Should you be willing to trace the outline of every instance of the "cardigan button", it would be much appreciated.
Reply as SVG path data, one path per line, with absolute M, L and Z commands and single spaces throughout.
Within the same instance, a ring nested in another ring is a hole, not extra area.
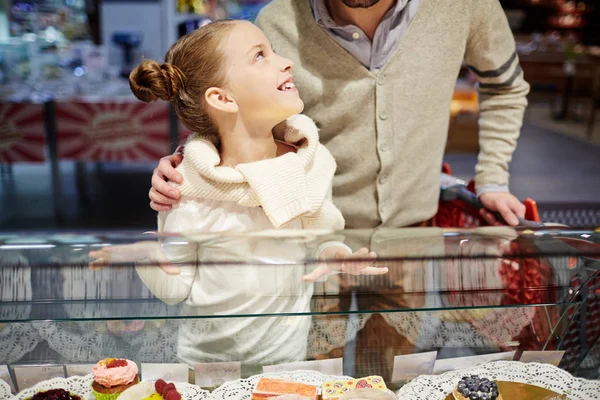
M 386 120 L 388 118 L 388 114 L 384 111 L 381 111 L 379 115 L 380 119 L 382 120 Z

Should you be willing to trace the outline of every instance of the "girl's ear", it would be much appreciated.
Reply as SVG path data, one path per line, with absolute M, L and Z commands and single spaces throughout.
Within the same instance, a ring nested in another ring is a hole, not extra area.
M 205 93 L 205 100 L 208 105 L 214 109 L 223 112 L 232 113 L 236 113 L 239 111 L 239 107 L 237 103 L 233 97 L 228 94 L 226 90 L 220 88 L 214 87 L 210 87 Z

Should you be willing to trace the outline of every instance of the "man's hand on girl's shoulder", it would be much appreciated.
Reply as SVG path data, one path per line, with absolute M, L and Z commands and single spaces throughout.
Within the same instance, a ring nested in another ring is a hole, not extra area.
M 179 146 L 175 152 L 171 155 L 161 158 L 157 167 L 154 171 L 152 177 L 152 186 L 149 192 L 150 204 L 151 208 L 158 212 L 171 210 L 173 204 L 177 204 L 180 199 L 180 191 L 169 184 L 169 181 L 180 184 L 183 182 L 183 178 L 179 172 L 175 169 L 183 160 L 183 146 Z

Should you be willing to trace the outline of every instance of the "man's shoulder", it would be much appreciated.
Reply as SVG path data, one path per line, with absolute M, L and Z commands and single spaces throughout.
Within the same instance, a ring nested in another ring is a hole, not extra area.
M 297 21 L 301 10 L 305 7 L 310 7 L 310 4 L 303 4 L 303 2 L 308 3 L 309 0 L 273 0 L 264 7 L 263 7 L 258 16 L 256 22 L 259 27 L 264 30 L 271 28 L 290 28 L 292 24 L 289 22 Z
M 279 16 L 281 17 L 281 13 L 290 12 L 294 9 L 294 4 L 300 1 L 308 1 L 306 0 L 271 0 L 266 6 L 262 8 L 257 18 L 271 18 Z

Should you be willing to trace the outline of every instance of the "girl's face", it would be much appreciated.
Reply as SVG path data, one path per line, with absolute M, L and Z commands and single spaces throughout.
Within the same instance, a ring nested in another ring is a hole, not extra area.
M 291 116 L 302 112 L 304 105 L 294 84 L 291 70 L 293 65 L 292 61 L 278 55 L 274 52 L 268 40 L 260 29 L 248 22 L 236 22 L 225 44 L 226 61 L 228 66 L 226 89 L 237 104 L 239 113 L 244 120 L 256 121 L 260 124 L 270 124 L 275 125 Z

